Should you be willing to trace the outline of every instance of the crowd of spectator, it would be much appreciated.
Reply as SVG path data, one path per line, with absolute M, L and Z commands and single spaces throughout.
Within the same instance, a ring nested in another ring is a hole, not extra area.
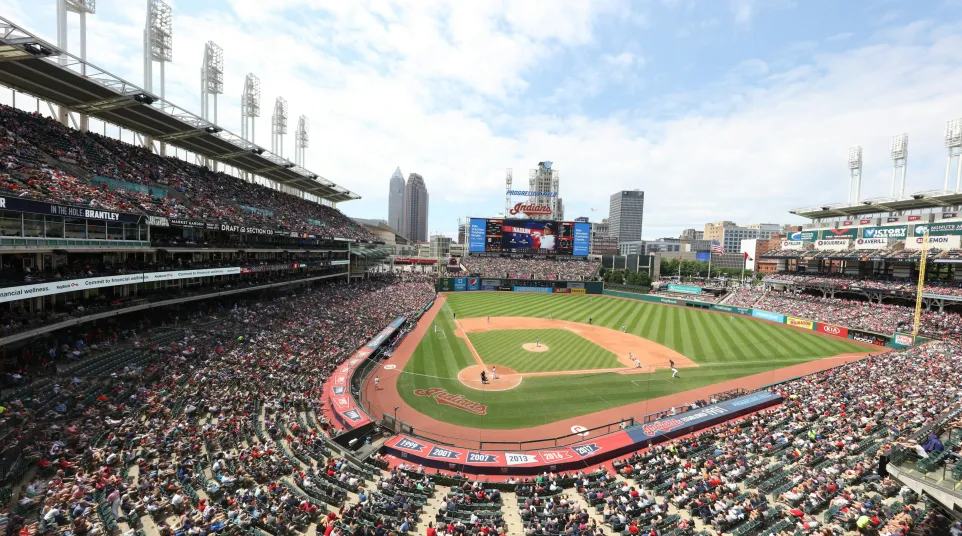
M 139 516 L 150 516 L 162 535 L 209 534 L 233 525 L 246 530 L 256 527 L 280 536 L 315 523 L 323 527 L 337 519 L 405 531 L 415 523 L 417 509 L 413 497 L 400 493 L 404 482 L 381 478 L 379 489 L 354 506 L 345 503 L 347 491 L 357 491 L 364 481 L 378 479 L 370 467 L 355 466 L 334 455 L 325 443 L 331 427 L 322 416 L 321 387 L 336 366 L 397 316 L 413 317 L 435 296 L 431 286 L 423 282 L 402 282 L 391 275 L 354 284 L 324 285 L 305 292 L 209 312 L 189 323 L 190 329 L 160 329 L 132 334 L 132 343 L 116 345 L 92 359 L 83 344 L 59 353 L 54 347 L 46 360 L 78 361 L 64 376 L 36 381 L 5 395 L 0 425 L 4 455 L 21 452 L 14 462 L 3 467 L 8 482 L 36 466 L 38 475 L 20 489 L 15 511 L 0 515 L 8 533 L 41 534 L 68 529 L 79 534 L 111 533 L 121 519 L 133 528 Z
M 744 288 L 736 291 L 724 304 L 733 306 L 750 307 L 811 320 L 887 334 L 897 331 L 911 331 L 914 323 L 914 308 L 906 305 L 873 303 L 862 300 L 823 297 L 816 295 L 796 292 L 764 291 L 753 288 Z M 935 338 L 957 340 L 962 339 L 962 314 L 948 310 L 931 310 L 923 312 L 920 319 L 920 332 L 924 335 Z
M 837 273 L 780 272 L 764 278 L 763 283 L 790 282 L 798 286 L 811 286 L 837 288 L 857 287 L 861 289 L 902 292 L 915 294 L 917 289 L 917 279 L 909 278 L 897 278 L 893 276 L 863 277 Z M 926 280 L 924 289 L 924 293 L 952 296 L 962 296 L 962 281 Z
M 746 534 L 764 530 L 766 534 L 835 534 L 853 530 L 861 534 L 935 534 L 931 529 L 948 531 L 948 520 L 924 513 L 916 504 L 919 497 L 888 476 L 885 466 L 894 449 L 905 443 L 926 451 L 919 438 L 945 432 L 931 427 L 962 399 L 953 377 L 962 371 L 958 344 L 940 342 L 838 367 L 775 386 L 786 401 L 776 408 L 635 454 L 614 464 L 622 479 L 602 481 L 590 487 L 586 496 L 614 529 L 645 533 L 651 528 L 687 530 L 697 521 L 719 533 Z
M 6 106 L 0 106 L 0 191 L 23 198 L 107 210 L 189 219 L 311 234 L 319 236 L 376 241 L 375 235 L 333 207 L 315 203 L 219 172 L 215 173 L 174 157 L 162 157 L 143 147 L 131 145 L 109 137 L 73 130 L 51 119 Z M 81 178 L 81 174 L 99 176 L 130 184 L 125 189 Z M 140 186 L 153 188 L 152 192 L 141 191 Z
M 460 259 L 466 273 L 473 274 L 479 274 L 484 277 L 530 279 L 572 280 L 576 281 L 592 279 L 597 273 L 601 262 L 584 260 L 561 260 L 533 257 L 493 257 L 467 256 Z

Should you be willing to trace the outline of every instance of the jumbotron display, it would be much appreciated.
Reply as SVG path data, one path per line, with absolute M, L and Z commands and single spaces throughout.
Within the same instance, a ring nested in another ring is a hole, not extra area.
M 588 256 L 590 248 L 590 223 L 537 220 L 471 218 L 469 228 L 469 253 L 507 253 L 582 256 Z

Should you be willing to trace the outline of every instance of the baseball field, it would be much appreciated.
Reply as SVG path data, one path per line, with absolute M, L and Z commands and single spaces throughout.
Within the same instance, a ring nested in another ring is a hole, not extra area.
M 477 292 L 447 294 L 446 301 L 397 378 L 396 387 L 401 399 L 415 410 L 440 421 L 464 427 L 502 430 L 537 426 L 833 356 L 860 354 L 872 350 L 850 341 L 736 315 L 601 296 Z M 481 383 L 480 371 L 485 371 L 488 382 Z

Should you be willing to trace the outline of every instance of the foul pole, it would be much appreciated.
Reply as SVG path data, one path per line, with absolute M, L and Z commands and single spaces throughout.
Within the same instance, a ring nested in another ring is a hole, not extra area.
M 927 252 L 929 245 L 929 233 L 927 230 L 922 237 L 921 251 L 921 255 L 919 267 L 919 274 L 917 286 L 917 296 L 914 314 L 913 334 L 913 338 L 917 337 L 919 332 L 921 314 L 922 308 L 926 269 Z

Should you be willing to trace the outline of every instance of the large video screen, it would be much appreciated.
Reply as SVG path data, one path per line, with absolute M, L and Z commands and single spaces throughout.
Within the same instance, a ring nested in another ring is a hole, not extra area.
M 469 253 L 503 253 L 588 256 L 590 248 L 590 223 L 563 222 L 544 220 L 498 219 L 471 218 L 469 226 Z

